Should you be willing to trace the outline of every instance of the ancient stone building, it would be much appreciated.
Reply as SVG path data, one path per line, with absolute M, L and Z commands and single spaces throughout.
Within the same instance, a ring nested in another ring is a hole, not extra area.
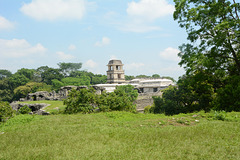
M 107 77 L 107 83 L 110 84 L 120 84 L 125 83 L 125 77 L 123 68 L 123 64 L 122 64 L 121 60 L 110 60 L 107 66 L 108 66 Z

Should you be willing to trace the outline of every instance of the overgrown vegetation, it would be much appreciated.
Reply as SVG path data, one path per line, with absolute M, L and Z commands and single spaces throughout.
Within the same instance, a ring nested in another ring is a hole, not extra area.
M 18 112 L 21 114 L 27 114 L 31 112 L 32 110 L 26 105 L 25 105 L 19 109 Z
M 240 124 L 240 116 L 238 112 L 225 113 L 225 121 L 215 119 L 215 112 L 207 113 L 201 112 L 189 114 L 183 114 L 172 116 L 165 116 L 162 114 L 135 114 L 128 112 L 103 112 L 105 113 L 87 114 L 83 114 L 42 116 L 34 115 L 19 115 L 10 119 L 0 127 L 0 138 L 1 142 L 0 149 L 0 159 L 90 159 L 166 159 L 209 159 L 213 160 L 240 159 L 240 134 L 239 130 Z M 234 119 L 229 121 L 227 119 Z
M 14 112 L 12 108 L 9 104 L 10 103 L 6 102 L 0 101 L 0 122 L 5 122 L 5 121 L 13 116 Z
M 179 25 L 187 31 L 189 43 L 181 45 L 179 55 L 181 59 L 179 64 L 185 68 L 186 74 L 179 78 L 177 83 L 177 87 L 170 87 L 169 89 L 165 90 L 162 97 L 154 97 L 154 113 L 163 113 L 170 115 L 181 113 L 186 113 L 203 110 L 205 111 L 209 111 L 213 109 L 219 111 L 223 110 L 228 112 L 233 111 L 240 111 L 240 100 L 239 98 L 240 92 L 240 23 L 239 14 L 240 16 L 240 3 L 236 3 L 235 1 L 214 1 L 208 0 L 204 1 L 186 0 L 174 0 L 176 9 L 174 13 L 174 19 L 178 21 Z
M 113 91 L 115 92 L 109 93 L 103 92 L 103 93 L 99 95 L 94 92 L 96 92 L 93 88 L 87 89 L 82 89 L 78 91 L 74 90 L 72 90 L 69 94 L 68 99 L 64 100 L 64 104 L 67 105 L 67 106 L 64 112 L 69 114 L 81 112 L 85 113 L 89 113 L 93 112 L 97 110 L 102 111 L 125 111 L 136 112 L 136 107 L 137 106 L 132 103 L 137 99 L 138 95 L 137 90 L 134 90 L 134 87 L 130 85 L 126 85 L 124 86 L 117 86 L 117 88 Z

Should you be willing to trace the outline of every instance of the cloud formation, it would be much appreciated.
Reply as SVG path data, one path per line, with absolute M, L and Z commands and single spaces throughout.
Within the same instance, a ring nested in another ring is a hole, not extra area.
M 174 6 L 170 4 L 165 0 L 141 0 L 138 2 L 133 1 L 129 3 L 128 2 L 128 7 L 126 11 L 128 15 L 129 20 L 126 24 L 119 28 L 124 31 L 137 32 L 146 32 L 159 30 L 161 29 L 159 26 L 153 25 L 154 21 L 168 15 L 172 15 L 174 11 Z
M 97 65 L 97 63 L 90 59 L 91 60 L 88 60 L 85 64 L 84 62 L 84 67 L 89 68 L 95 68 Z
M 95 43 L 95 46 L 100 47 L 107 45 L 109 45 L 111 41 L 108 37 L 103 37 L 102 40 Z
M 11 29 L 14 28 L 14 24 L 5 18 L 1 16 L 0 17 L 0 31 L 3 30 L 7 29 Z
M 127 12 L 129 16 L 134 17 L 135 19 L 147 21 L 152 21 L 156 19 L 164 16 L 173 14 L 174 10 L 174 6 L 169 4 L 168 4 L 166 0 L 141 0 L 138 2 L 133 2 L 135 1 L 128 3 L 128 5 Z
M 14 39 L 10 40 L 0 39 L 0 57 L 4 58 L 6 57 L 15 58 L 24 57 L 28 56 L 33 55 L 43 54 L 47 49 L 39 43 L 34 46 L 33 46 L 30 44 L 24 39 Z
M 27 4 L 25 4 L 21 7 L 20 11 L 24 13 L 24 14 L 37 20 L 51 20 L 49 21 L 60 19 L 81 19 L 86 11 L 86 4 L 85 0 L 32 0 L 32 2 Z
M 75 50 L 76 48 L 76 46 L 72 44 L 70 45 L 69 45 L 68 49 L 71 50 Z
M 159 56 L 162 58 L 162 59 L 170 61 L 179 62 L 180 60 L 179 56 L 178 58 L 178 52 L 179 54 L 180 50 L 170 47 L 166 48 L 164 51 L 160 52 Z
M 60 60 L 71 60 L 75 58 L 74 56 L 70 54 L 65 54 L 64 52 L 58 51 L 60 52 L 56 52 L 57 55 Z

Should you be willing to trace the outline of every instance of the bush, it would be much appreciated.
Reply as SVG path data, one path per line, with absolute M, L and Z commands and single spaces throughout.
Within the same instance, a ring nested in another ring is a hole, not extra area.
M 86 113 L 90 113 L 94 111 L 94 107 L 96 103 L 96 96 L 95 91 L 93 88 L 89 89 L 85 89 L 85 88 L 78 91 L 76 90 L 72 90 L 69 94 L 68 98 L 65 101 L 64 99 L 64 104 L 67 105 L 64 112 L 68 114 L 71 114 L 81 112 Z
M 154 113 L 154 108 L 156 107 L 152 106 L 148 105 L 149 106 L 144 107 L 144 113 Z
M 95 93 L 96 92 L 93 88 L 87 89 L 82 89 L 78 91 L 76 90 L 72 90 L 69 94 L 68 99 L 64 100 L 64 104 L 67 105 L 64 112 L 69 114 L 81 112 L 86 113 L 90 113 L 98 110 L 103 112 L 112 111 L 125 111 L 136 112 L 136 107 L 137 106 L 132 103 L 137 99 L 138 94 L 136 90 L 135 91 L 133 86 L 128 85 L 126 86 L 120 86 L 116 88 L 114 92 L 110 93 L 103 92 L 100 96 Z
M 21 114 L 27 114 L 31 112 L 32 110 L 26 105 L 25 105 L 19 109 L 18 112 Z
M 11 106 L 10 106 L 8 102 L 6 102 L 0 101 L 0 122 L 3 122 L 12 117 L 13 117 L 14 111 Z

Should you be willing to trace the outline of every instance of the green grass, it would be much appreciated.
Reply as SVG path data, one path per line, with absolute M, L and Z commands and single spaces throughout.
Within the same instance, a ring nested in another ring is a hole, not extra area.
M 233 112 L 225 114 L 226 121 L 214 120 L 214 113 L 207 114 L 202 112 L 191 114 L 182 114 L 168 117 L 163 115 L 143 114 L 136 114 L 124 112 L 110 112 L 108 113 L 83 114 L 69 115 L 59 115 L 43 116 L 19 115 L 9 120 L 4 124 L 0 125 L 0 159 L 81 159 L 107 159 L 111 160 L 116 159 L 164 159 L 205 159 L 215 160 L 224 159 L 240 159 L 240 113 Z
M 56 101 L 45 100 L 41 101 L 30 101 L 18 102 L 21 103 L 25 103 L 29 104 L 42 103 L 49 104 L 51 105 L 43 109 L 46 111 L 51 113 L 55 113 L 59 111 L 63 111 L 65 108 L 66 107 L 63 103 L 63 101 Z

